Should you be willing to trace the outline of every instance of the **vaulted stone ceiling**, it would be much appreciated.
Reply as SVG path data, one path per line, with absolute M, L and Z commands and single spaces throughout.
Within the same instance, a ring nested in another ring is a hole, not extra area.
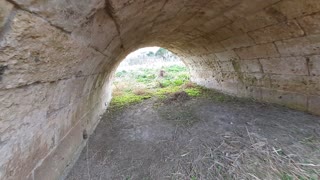
M 0 179 L 52 179 L 56 179 L 64 173 L 66 167 L 81 149 L 85 142 L 82 138 L 83 131 L 92 132 L 99 121 L 99 117 L 105 110 L 110 99 L 110 84 L 114 70 L 126 55 L 136 49 L 147 46 L 160 46 L 168 49 L 180 56 L 189 68 L 195 83 L 238 96 L 254 98 L 258 100 L 282 104 L 297 109 L 320 115 L 320 2 L 316 0 L 105 0 L 0 0 Z

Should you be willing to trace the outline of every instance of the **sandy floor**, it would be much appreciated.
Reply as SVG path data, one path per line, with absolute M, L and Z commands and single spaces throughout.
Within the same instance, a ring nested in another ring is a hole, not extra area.
M 151 99 L 116 112 L 107 112 L 98 126 L 67 178 L 69 180 L 120 180 L 124 179 L 131 180 L 144 180 L 181 179 L 185 180 L 214 179 L 281 179 L 285 180 L 298 179 L 320 179 L 320 118 L 315 116 L 278 106 L 259 103 L 243 100 L 233 100 L 225 102 L 212 101 L 205 98 L 194 98 L 181 101 L 170 101 L 163 103 Z

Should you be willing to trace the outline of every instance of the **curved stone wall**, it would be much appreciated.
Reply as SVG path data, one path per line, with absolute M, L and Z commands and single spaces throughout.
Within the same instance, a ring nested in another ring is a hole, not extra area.
M 137 0 L 59 0 L 51 1 L 29 0 L 0 0 L 0 179 L 57 179 L 63 176 L 85 143 L 85 134 L 90 134 L 98 123 L 100 116 L 106 109 L 110 100 L 110 86 L 113 72 L 121 60 L 129 53 L 138 48 L 148 46 L 160 46 L 168 49 L 183 58 L 190 69 L 193 81 L 201 85 L 241 97 L 252 97 L 258 100 L 282 104 L 286 106 L 320 115 L 320 2 L 316 0 Z

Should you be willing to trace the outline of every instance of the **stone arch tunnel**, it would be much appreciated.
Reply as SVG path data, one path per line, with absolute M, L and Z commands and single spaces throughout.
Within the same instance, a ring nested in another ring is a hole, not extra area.
M 240 97 L 249 97 L 265 102 L 277 103 L 299 110 L 320 115 L 320 0 L 102 0 L 61 0 L 49 1 L 27 0 L 0 0 L 0 179 L 57 179 L 62 176 L 66 168 L 77 156 L 86 142 L 83 137 L 83 131 L 91 134 L 108 105 L 111 98 L 110 85 L 112 74 L 119 63 L 127 54 L 140 47 L 151 46 L 161 46 L 179 55 L 190 69 L 192 81 L 200 85 Z

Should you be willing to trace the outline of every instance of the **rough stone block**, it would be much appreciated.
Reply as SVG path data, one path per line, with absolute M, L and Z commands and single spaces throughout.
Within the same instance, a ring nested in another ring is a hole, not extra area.
M 62 177 L 63 173 L 68 166 L 72 159 L 72 158 L 77 155 L 74 153 L 80 153 L 78 149 L 81 147 L 81 143 L 83 143 L 83 131 L 86 127 L 84 118 L 83 120 L 79 121 L 79 123 L 74 126 L 70 132 L 60 143 L 57 149 L 47 156 L 44 160 L 40 166 L 35 169 L 34 176 L 35 179 L 41 179 L 54 180 L 58 179 Z
M 233 8 L 232 8 L 228 11 L 224 13 L 228 18 L 234 20 L 239 18 L 240 17 L 244 17 L 248 15 L 248 14 L 252 14 L 263 9 L 264 8 L 277 2 L 281 0 L 267 0 L 269 1 L 261 0 L 254 0 L 256 1 L 248 0 L 244 0 L 239 4 Z M 260 8 L 257 8 L 258 7 Z
M 134 2 L 135 1 L 127 0 L 110 0 L 110 2 L 109 0 L 110 4 L 115 11 L 116 11 L 123 8 L 123 7 L 128 6 Z
M 220 28 L 232 22 L 227 18 L 223 16 L 219 16 L 215 18 L 208 21 L 199 27 L 200 30 L 208 33 L 211 32 L 215 31 L 215 30 Z
M 239 28 L 243 31 L 246 32 L 255 30 L 278 23 L 278 21 L 279 17 L 275 17 L 274 13 L 263 10 L 264 11 L 260 11 L 252 15 L 247 16 L 238 20 L 233 23 L 233 26 L 237 26 Z
M 13 5 L 7 1 L 5 0 L 0 0 L 0 31 L 1 33 L 2 29 L 6 23 L 8 19 L 13 8 Z
M 266 102 L 276 103 L 279 104 L 284 105 L 291 108 L 300 110 L 305 111 L 307 110 L 307 96 L 305 95 L 292 92 L 280 91 L 268 89 L 264 89 L 263 87 L 262 92 L 262 100 Z
M 221 72 L 233 72 L 235 71 L 233 66 L 232 62 L 228 61 L 222 61 L 224 62 L 219 62 L 219 68 Z
M 319 34 L 320 32 L 320 13 L 316 13 L 309 16 L 305 16 L 299 19 L 298 21 L 301 26 L 308 35 L 313 34 Z
M 3 53 L 0 53 L 0 65 L 2 68 L 0 88 L 12 88 L 26 85 L 38 82 L 53 82 L 59 79 L 67 79 L 73 76 L 84 76 L 92 73 L 98 68 L 100 63 L 104 60 L 105 56 L 98 52 L 81 44 L 80 44 L 69 35 L 53 27 L 42 19 L 24 11 L 18 11 L 14 17 L 11 25 L 11 31 L 8 31 L 3 39 L 1 39 L 0 47 Z M 15 38 L 17 41 L 10 40 Z M 21 37 L 25 37 L 22 41 Z M 18 51 L 15 49 L 21 49 Z
M 270 44 L 265 44 L 257 45 L 250 47 L 243 48 L 237 49 L 235 51 L 241 59 L 245 60 L 261 58 L 278 57 L 280 56 L 274 44 L 272 43 L 268 43 Z
M 286 58 L 274 58 L 264 59 L 260 59 L 264 73 L 273 74 L 279 74 L 304 75 L 308 75 L 308 71 L 306 58 L 302 57 L 290 57 Z
M 118 36 L 113 39 L 112 40 L 108 46 L 104 51 L 103 54 L 104 54 L 110 57 L 115 58 L 116 53 L 117 54 L 121 54 L 121 51 L 122 53 L 124 49 L 123 49 L 121 40 L 119 36 Z M 109 65 L 108 63 L 107 67 Z
M 224 80 L 223 82 L 220 82 L 220 90 L 221 90 L 225 93 L 233 95 L 237 95 L 238 91 L 238 86 L 239 82 L 232 82 Z
M 244 60 L 238 61 L 240 65 L 241 72 L 252 73 L 261 73 L 262 71 L 261 66 L 258 60 L 256 59 L 252 59 L 254 60 Z
M 309 92 L 309 76 L 293 75 L 270 75 L 270 81 L 271 85 L 270 88 L 284 91 L 295 92 L 303 94 L 308 94 Z
M 45 134 L 49 136 L 42 136 L 44 133 L 41 127 L 45 127 L 47 122 L 46 121 L 45 108 L 38 108 L 40 109 L 30 110 L 23 118 L 19 117 L 14 121 L 5 122 L 4 124 L 0 121 L 1 130 L 0 128 L 1 137 L 1 141 L 6 143 L 0 149 L 0 179 L 25 179 L 27 175 L 29 175 L 32 170 L 41 159 L 43 159 L 49 151 L 51 143 L 51 137 L 49 134 Z M 10 123 L 7 129 L 1 129 L 6 127 L 6 123 Z M 38 124 L 32 124 L 36 118 Z M 16 113 L 20 113 L 17 110 Z
M 225 48 L 230 50 L 232 49 L 244 47 L 252 46 L 254 45 L 254 41 L 246 34 L 242 34 L 244 35 L 238 35 L 225 40 L 220 43 L 225 47 Z
M 254 39 L 256 43 L 260 44 L 265 43 L 272 42 L 280 40 L 286 39 L 303 36 L 304 34 L 304 32 L 300 27 L 296 21 L 291 21 L 283 23 L 282 23 L 266 27 L 255 31 L 249 32 L 249 35 Z
M 308 111 L 312 113 L 320 116 L 320 96 L 310 96 L 309 98 L 308 107 Z
M 191 81 L 201 86 L 203 86 L 208 88 L 217 89 L 215 90 L 220 90 L 221 87 L 219 82 L 215 79 L 214 78 L 206 79 L 202 79 L 204 78 L 193 76 L 195 77 L 191 77 Z
M 307 93 L 311 95 L 316 95 L 320 96 L 320 76 L 308 76 L 308 78 L 306 78 L 307 82 L 307 86 L 308 90 Z M 306 93 L 305 91 L 304 93 Z
M 320 35 L 309 35 L 311 36 L 302 37 L 286 40 L 276 42 L 276 46 L 277 46 L 281 56 L 300 56 L 309 55 L 320 54 Z
M 156 1 L 152 0 L 154 1 L 136 1 L 127 5 L 120 9 L 115 11 L 113 9 L 109 10 L 109 12 L 114 14 L 114 18 L 118 20 L 117 21 L 121 30 L 121 33 L 127 33 L 131 30 L 141 27 L 143 25 L 148 24 L 148 22 L 152 22 L 158 15 L 160 10 L 162 7 L 164 3 L 164 1 Z M 189 20 L 191 20 L 192 16 L 184 16 L 184 21 L 182 22 L 186 23 Z M 148 14 L 148 16 L 145 15 Z M 134 17 L 136 18 L 131 18 Z
M 320 56 L 318 55 L 314 56 L 312 56 L 310 57 L 309 66 L 310 75 L 313 76 L 320 76 Z
M 223 46 L 219 43 L 214 43 L 212 42 L 208 39 L 201 37 L 200 37 L 191 41 L 191 44 L 192 42 L 194 48 L 193 48 L 195 52 L 194 54 L 196 55 L 209 54 L 213 52 L 220 52 L 225 50 Z M 200 47 L 202 48 L 199 48 Z
M 218 43 L 212 43 L 206 47 L 206 48 L 210 50 L 211 53 L 222 52 L 226 50 L 221 44 L 217 42 Z
M 215 54 L 219 61 L 230 61 L 239 60 L 239 58 L 236 53 L 232 50 L 228 51 L 226 51 L 218 53 L 215 53 Z
M 266 74 L 260 73 L 242 73 L 240 77 L 239 78 L 240 81 L 244 83 L 244 85 L 249 86 L 261 87 L 268 88 L 270 87 L 270 80 L 269 76 L 264 75 Z
M 98 10 L 90 22 L 79 28 L 78 28 L 73 32 L 74 36 L 82 37 L 81 38 L 81 40 L 85 41 L 85 43 L 97 49 L 101 52 L 105 51 L 105 49 L 109 46 L 111 42 L 115 37 L 119 35 L 114 20 L 107 14 L 105 10 Z
M 226 26 L 225 26 L 209 34 L 210 38 L 214 40 L 215 41 L 220 41 L 225 40 L 231 37 L 243 34 L 243 32 L 237 27 L 229 25 L 228 25 Z
M 249 86 L 239 83 L 238 85 L 238 89 L 237 96 L 239 97 L 243 97 L 252 98 L 257 100 L 261 100 L 262 96 L 261 98 L 261 89 L 259 87 Z
M 280 12 L 280 13 L 284 14 L 287 18 L 291 19 L 314 13 L 314 12 L 318 12 L 320 8 L 320 4 L 318 0 L 283 0 L 270 7 L 273 9 Z
M 60 1 L 44 1 L 22 0 L 11 0 L 28 11 L 39 15 L 50 22 L 50 23 L 63 29 L 70 32 L 84 23 L 86 18 L 95 13 L 96 10 L 103 8 L 104 4 L 104 1 L 98 0 L 82 0 Z

